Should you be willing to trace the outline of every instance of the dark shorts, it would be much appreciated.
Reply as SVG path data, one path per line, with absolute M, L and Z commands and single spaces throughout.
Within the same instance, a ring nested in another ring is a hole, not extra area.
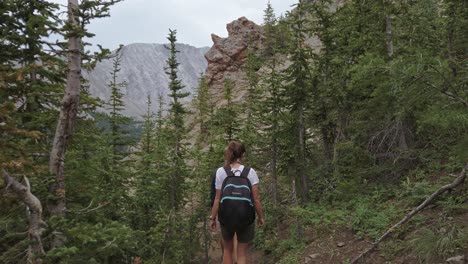
M 235 232 L 237 235 L 237 239 L 239 243 L 248 243 L 253 240 L 255 232 L 255 220 L 253 223 L 246 227 L 241 230 L 230 230 L 224 226 L 222 224 L 221 226 L 221 230 L 223 239 L 227 241 L 229 241 L 233 239 Z

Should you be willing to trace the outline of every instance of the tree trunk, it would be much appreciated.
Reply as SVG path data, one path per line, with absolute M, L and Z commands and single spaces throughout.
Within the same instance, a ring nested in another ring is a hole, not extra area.
M 323 125 L 321 128 L 322 137 L 323 141 L 323 150 L 324 158 L 325 162 L 329 163 L 331 161 L 332 157 L 332 148 L 334 140 L 332 137 L 332 133 L 329 131 L 332 129 L 331 127 L 327 125 L 328 126 Z
M 278 145 L 277 140 L 274 136 L 272 144 L 272 158 L 271 162 L 272 170 L 272 194 L 273 204 L 275 208 L 277 207 L 278 203 L 278 189 L 277 170 L 278 148 Z
M 296 222 L 296 234 L 298 238 L 304 238 L 304 232 L 301 221 L 297 216 L 295 220 Z M 296 187 L 296 183 L 294 179 L 292 183 L 293 193 L 293 199 L 294 205 L 295 207 L 299 207 L 299 203 L 297 197 Z
M 3 177 L 6 184 L 6 189 L 11 188 L 13 192 L 17 195 L 19 199 L 23 201 L 26 206 L 28 210 L 28 220 L 29 222 L 28 235 L 30 242 L 28 250 L 28 263 L 38 264 L 43 262 L 42 261 L 41 257 L 45 254 L 42 243 L 41 237 L 42 229 L 40 226 L 43 222 L 42 217 L 42 206 L 40 200 L 36 196 L 31 193 L 30 189 L 30 185 L 28 179 L 24 177 L 26 183 L 26 187 L 13 178 L 3 169 Z
M 204 235 L 203 246 L 205 263 L 209 263 L 209 236 L 208 238 L 209 232 L 208 228 L 209 229 L 206 217 L 204 217 L 203 224 Z
M 277 168 L 278 158 L 278 141 L 276 137 L 277 136 L 273 136 L 272 147 L 272 158 L 271 162 L 272 170 L 272 190 L 273 208 L 275 213 L 278 213 L 278 203 L 279 205 L 278 196 L 278 172 Z M 277 234 L 280 234 L 281 228 L 280 224 L 280 220 L 276 217 L 274 220 L 276 227 Z M 273 125 L 274 127 L 273 131 L 277 131 L 277 125 L 276 120 Z
M 392 57 L 394 52 L 392 37 L 391 19 L 389 15 L 386 15 L 385 19 L 386 23 L 386 29 L 385 33 L 386 37 L 386 48 L 388 57 Z
M 407 151 L 408 149 L 408 141 L 406 135 L 406 131 L 404 121 L 400 121 L 397 123 L 397 127 L 399 134 L 399 142 L 398 144 L 400 149 L 404 151 Z
M 61 108 L 51 152 L 50 154 L 49 167 L 50 174 L 55 176 L 55 181 L 50 187 L 51 194 L 56 198 L 48 203 L 48 209 L 51 214 L 55 216 L 64 217 L 66 210 L 65 187 L 64 162 L 67 145 L 73 133 L 73 124 L 77 113 L 79 100 L 81 68 L 81 39 L 76 31 L 79 27 L 78 18 L 76 15 L 78 12 L 78 0 L 68 0 L 68 22 L 75 28 L 69 33 L 68 46 L 68 69 L 67 82 Z M 54 248 L 63 245 L 65 237 L 61 233 L 56 231 L 50 247 Z
M 300 179 L 301 186 L 300 191 L 301 189 L 301 205 L 303 205 L 307 202 L 308 198 L 308 188 L 307 179 L 305 171 L 305 135 L 304 114 L 304 110 L 302 105 L 300 105 L 298 111 L 298 128 L 297 126 L 298 132 L 298 160 L 299 164 L 298 165 L 298 175 Z
M 280 108 L 278 103 L 279 99 L 279 84 L 276 78 L 276 66 L 277 62 L 274 55 L 273 58 L 271 68 L 271 97 L 273 101 L 271 109 L 272 117 L 271 145 L 271 156 L 272 178 L 272 195 L 274 212 L 277 213 L 279 201 L 278 194 L 278 164 L 279 144 L 278 140 L 279 126 L 279 118 Z M 280 220 L 276 218 L 275 220 L 276 224 L 277 234 L 280 234 Z

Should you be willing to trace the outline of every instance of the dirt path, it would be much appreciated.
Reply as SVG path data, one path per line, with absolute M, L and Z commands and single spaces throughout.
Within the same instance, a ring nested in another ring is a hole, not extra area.
M 222 250 L 220 244 L 217 240 L 213 240 L 212 244 L 209 250 L 209 253 L 210 263 L 214 263 L 213 264 L 222 262 Z M 257 263 L 261 263 L 262 259 L 264 255 L 262 252 L 258 251 L 255 250 L 251 247 L 249 251 L 248 263 L 255 264 Z
M 370 241 L 357 238 L 348 230 L 335 230 L 334 232 L 313 240 L 305 249 L 302 257 L 303 263 L 343 263 L 354 256 L 358 255 L 360 250 L 366 248 L 370 245 Z M 371 255 L 367 262 L 368 263 L 385 263 L 385 260 L 377 254 L 378 255 Z

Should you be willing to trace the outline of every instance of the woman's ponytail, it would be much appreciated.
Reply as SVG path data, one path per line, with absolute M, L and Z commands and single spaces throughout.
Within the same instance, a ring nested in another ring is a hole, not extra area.
M 230 141 L 228 145 L 224 152 L 224 165 L 225 167 L 229 167 L 231 163 L 239 159 L 243 156 L 246 151 L 245 147 L 241 142 L 237 141 Z

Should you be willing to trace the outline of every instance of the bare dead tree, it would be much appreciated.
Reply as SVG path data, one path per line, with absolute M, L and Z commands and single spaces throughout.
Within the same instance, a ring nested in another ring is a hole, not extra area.
M 57 216 L 64 217 L 66 210 L 65 187 L 64 162 L 67 145 L 72 135 L 74 122 L 78 109 L 80 90 L 81 64 L 81 38 L 79 32 L 80 28 L 78 14 L 78 0 L 68 0 L 68 22 L 72 29 L 68 36 L 68 72 L 65 93 L 61 103 L 61 109 L 50 155 L 49 166 L 50 173 L 55 176 L 55 181 L 50 187 L 50 192 L 56 198 L 48 204 L 48 209 L 51 214 Z M 63 245 L 65 238 L 61 233 L 56 231 L 50 247 L 54 248 Z
M 414 159 L 411 155 L 411 151 L 410 147 L 413 141 L 414 135 L 411 130 L 409 123 L 403 120 L 395 120 L 388 123 L 385 128 L 380 130 L 371 136 L 368 142 L 368 150 L 373 153 L 378 160 L 383 161 L 390 161 L 395 164 L 395 163 L 400 162 L 402 170 L 411 165 L 411 161 Z
M 447 191 L 455 188 L 464 182 L 466 175 L 466 170 L 468 170 L 468 163 L 466 163 L 459 176 L 451 183 L 443 186 L 433 193 L 424 201 L 418 206 L 414 209 L 396 224 L 386 230 L 384 234 L 373 243 L 372 246 L 355 258 L 351 263 L 352 264 L 358 263 L 362 260 L 371 252 L 377 247 L 379 243 L 389 236 L 390 234 L 394 233 L 396 229 L 402 225 L 407 222 L 415 215 L 422 210 L 429 204 L 438 196 L 443 193 Z
M 28 178 L 24 177 L 25 182 L 26 186 L 22 184 L 12 177 L 9 174 L 6 170 L 2 170 L 3 172 L 3 178 L 6 184 L 6 190 L 11 189 L 22 202 L 26 205 L 28 214 L 27 215 L 29 223 L 28 233 L 28 237 L 30 241 L 28 252 L 28 263 L 38 264 L 43 262 L 41 257 L 45 254 L 42 243 L 41 236 L 42 231 L 41 224 L 44 224 L 42 217 L 42 206 L 40 201 L 35 195 L 31 193 L 31 189 Z

